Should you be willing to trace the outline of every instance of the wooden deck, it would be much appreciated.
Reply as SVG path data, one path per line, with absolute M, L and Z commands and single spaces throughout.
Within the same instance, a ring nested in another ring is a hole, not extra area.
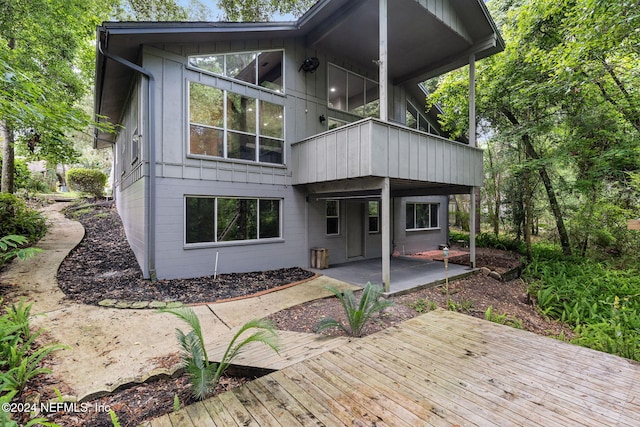
M 371 336 L 352 341 L 263 377 L 246 385 L 147 423 L 150 427 L 173 426 L 370 426 L 640 426 L 640 365 L 624 359 L 456 313 L 437 310 Z

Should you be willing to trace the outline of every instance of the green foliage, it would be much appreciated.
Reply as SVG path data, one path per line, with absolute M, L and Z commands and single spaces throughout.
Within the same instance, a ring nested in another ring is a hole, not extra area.
M 473 300 L 468 300 L 464 299 L 458 302 L 451 299 L 447 297 L 447 310 L 457 312 L 461 312 L 470 313 L 474 306 Z
M 216 388 L 220 378 L 236 356 L 242 352 L 245 346 L 253 342 L 260 342 L 278 352 L 277 335 L 271 323 L 263 319 L 255 319 L 248 322 L 241 327 L 229 343 L 220 362 L 216 363 L 209 360 L 206 350 L 201 326 L 198 317 L 190 307 L 183 307 L 173 309 L 162 309 L 161 312 L 170 313 L 176 316 L 186 323 L 191 329 L 186 335 L 181 329 L 176 329 L 176 336 L 181 347 L 183 364 L 190 377 L 193 395 L 197 400 L 202 400 Z M 245 333 L 253 329 L 257 330 L 249 335 Z
M 336 327 L 342 330 L 350 336 L 356 337 L 360 337 L 364 327 L 373 314 L 380 312 L 393 305 L 393 301 L 384 300 L 380 300 L 384 289 L 380 286 L 368 282 L 363 289 L 359 303 L 357 304 L 353 291 L 349 290 L 342 292 L 332 285 L 326 288 L 333 293 L 339 300 L 344 310 L 348 324 L 345 325 L 341 322 L 332 318 L 326 318 L 319 321 L 315 327 L 315 331 L 319 332 L 325 329 Z
M 476 245 L 479 247 L 485 247 L 517 252 L 523 254 L 527 251 L 523 242 L 504 235 L 496 235 L 493 233 L 481 233 L 476 236 Z
M 274 14 L 292 14 L 298 16 L 302 15 L 305 11 L 315 3 L 315 0 L 220 0 L 218 4 L 225 14 L 225 19 L 231 21 L 269 21 Z
M 538 308 L 542 314 L 572 325 L 578 335 L 576 343 L 600 350 L 639 360 L 638 339 L 640 328 L 640 317 L 635 313 L 640 313 L 640 271 L 637 264 L 626 268 L 615 268 L 610 264 L 583 257 L 568 258 L 559 256 L 557 251 L 547 247 L 535 250 L 532 262 L 528 264 L 523 272 L 523 277 L 530 283 L 528 291 L 537 300 Z
M 469 244 L 470 237 L 468 232 L 459 232 L 454 230 L 450 230 L 449 233 L 449 238 L 450 242 L 454 243 L 459 241 L 463 241 L 467 244 Z
M 90 194 L 98 198 L 103 196 L 104 192 L 104 188 L 108 179 L 107 175 L 100 171 L 92 169 L 76 168 L 67 170 L 67 182 L 72 190 Z
M 42 251 L 41 249 L 32 247 L 24 248 L 19 246 L 29 243 L 24 236 L 13 235 L 9 235 L 0 238 L 0 267 L 14 257 L 16 257 L 21 260 L 27 259 Z
M 37 346 L 34 341 L 42 334 L 43 330 L 32 332 L 29 326 L 29 320 L 31 305 L 25 305 L 23 300 L 17 305 L 13 304 L 4 315 L 0 317 L 0 378 L 2 393 L 15 395 L 23 390 L 28 381 L 42 374 L 50 373 L 49 369 L 40 367 L 42 360 L 53 352 L 66 347 L 58 344 L 49 344 L 42 346 Z
M 113 427 L 121 427 L 121 425 L 118 418 L 116 412 L 111 409 L 109 409 L 109 414 Z
M 46 232 L 46 222 L 44 217 L 38 212 L 32 209 L 28 208 L 23 200 L 11 194 L 0 193 L 0 236 L 15 235 L 24 236 L 32 243 L 43 237 Z
M 509 326 L 513 327 L 517 329 L 522 329 L 522 321 L 514 317 L 511 317 L 506 314 L 499 314 L 493 311 L 493 307 L 489 306 L 485 312 L 485 319 L 492 322 Z
M 425 300 L 424 298 L 420 298 L 408 306 L 419 313 L 426 313 L 434 310 L 438 308 L 438 304 L 436 302 L 432 301 Z
M 640 360 L 640 315 L 635 309 L 628 298 L 621 299 L 616 295 L 610 307 L 611 312 L 608 318 L 598 322 L 579 325 L 575 330 L 577 335 L 573 343 L 620 356 L 637 361 Z

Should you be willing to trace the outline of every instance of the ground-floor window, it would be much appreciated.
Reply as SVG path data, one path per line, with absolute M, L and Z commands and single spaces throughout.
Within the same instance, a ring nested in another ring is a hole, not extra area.
M 406 203 L 406 231 L 412 231 L 433 229 L 439 227 L 438 219 L 439 217 L 439 204 L 435 203 Z
M 368 201 L 368 229 L 369 233 L 377 233 L 380 231 L 379 224 L 379 201 Z
M 186 244 L 217 242 L 224 242 L 281 238 L 281 199 L 264 199 L 217 197 L 205 197 L 187 196 L 185 200 L 185 240 Z
M 325 208 L 326 208 L 326 235 L 338 235 L 340 230 L 340 216 L 339 201 L 335 200 L 327 200 Z

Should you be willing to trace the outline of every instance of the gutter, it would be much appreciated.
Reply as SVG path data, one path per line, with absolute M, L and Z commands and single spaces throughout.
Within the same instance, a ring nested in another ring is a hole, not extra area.
M 142 75 L 147 78 L 148 86 L 148 94 L 149 136 L 146 140 L 146 148 L 148 153 L 149 173 L 149 178 L 145 185 L 148 196 L 148 209 L 146 209 L 147 219 L 147 258 L 149 275 L 152 281 L 157 280 L 156 267 L 156 200 L 156 155 L 154 143 L 155 143 L 155 77 L 150 71 L 117 55 L 111 53 L 103 48 L 103 38 L 98 36 L 98 50 L 104 57 L 112 60 Z M 106 39 L 108 36 L 108 32 L 103 32 Z

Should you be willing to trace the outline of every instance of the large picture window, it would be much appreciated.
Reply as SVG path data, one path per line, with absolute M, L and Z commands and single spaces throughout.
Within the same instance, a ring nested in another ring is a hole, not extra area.
M 280 164 L 284 164 L 284 106 L 234 93 L 191 81 L 189 87 L 189 131 L 189 154 Z
M 188 61 L 189 66 L 193 67 L 206 72 L 231 78 L 255 85 L 280 93 L 284 92 L 283 79 L 283 59 L 284 55 L 282 50 L 274 51 L 260 51 L 237 53 L 233 53 L 210 55 L 199 55 L 189 56 Z
M 281 199 L 264 199 L 188 196 L 185 202 L 185 244 L 221 242 L 227 242 L 276 238 L 281 238 Z
M 331 108 L 351 113 L 363 117 L 379 117 L 379 86 L 377 82 L 331 64 L 328 65 L 328 106 Z
M 429 203 L 406 203 L 406 231 L 412 231 L 434 229 L 439 227 L 438 219 L 439 217 L 439 204 Z

